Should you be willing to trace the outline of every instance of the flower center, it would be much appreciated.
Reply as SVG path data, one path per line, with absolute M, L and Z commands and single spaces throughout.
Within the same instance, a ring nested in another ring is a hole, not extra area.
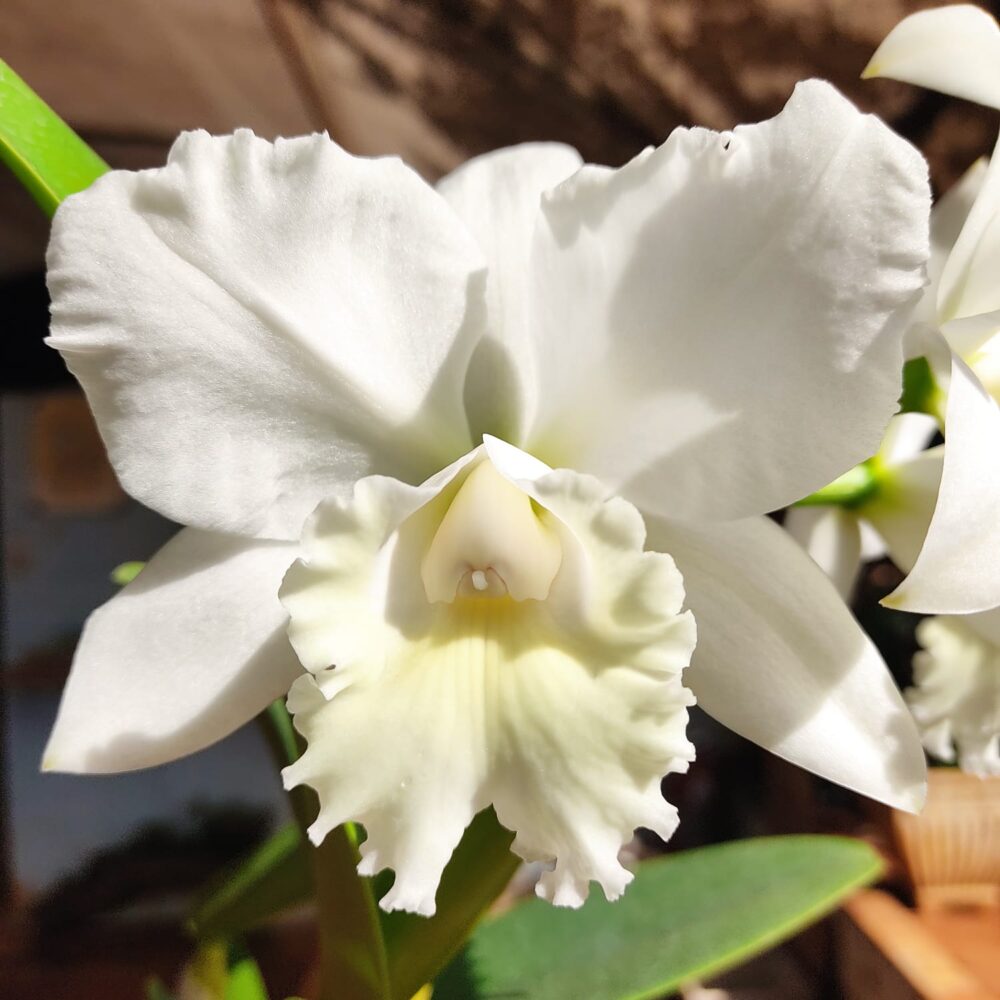
M 454 497 L 439 525 L 421 563 L 421 575 L 429 602 L 452 602 L 458 597 L 510 597 L 515 600 L 545 600 L 562 560 L 561 544 L 544 511 L 538 509 L 524 492 L 499 473 L 490 460 L 484 460 L 470 472 Z
M 1000 332 L 981 346 L 972 356 L 965 359 L 989 393 L 994 399 L 1000 402 Z

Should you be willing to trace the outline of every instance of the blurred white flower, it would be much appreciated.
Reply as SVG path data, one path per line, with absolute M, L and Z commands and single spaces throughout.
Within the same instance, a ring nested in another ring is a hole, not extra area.
M 914 655 L 914 686 L 905 693 L 920 728 L 924 744 L 930 754 L 948 763 L 956 759 L 963 770 L 983 777 L 1000 775 L 1000 610 L 964 616 L 943 616 L 926 619 L 917 626 L 917 637 L 924 649 Z
M 908 809 L 922 802 L 925 764 L 914 725 L 880 658 L 821 572 L 764 513 L 806 495 L 874 451 L 897 402 L 904 316 L 924 282 L 929 194 L 920 154 L 823 83 L 802 84 L 776 119 L 723 134 L 683 129 L 618 170 L 585 165 L 564 145 L 525 145 L 477 158 L 432 189 L 398 161 L 353 158 L 323 136 L 269 143 L 248 134 L 181 136 L 162 170 L 111 173 L 58 210 L 49 254 L 54 344 L 85 387 L 121 482 L 135 497 L 188 526 L 86 624 L 44 764 L 60 770 L 105 771 L 148 766 L 199 749 L 240 725 L 295 682 L 288 701 L 310 746 L 285 779 L 315 785 L 322 801 L 314 838 L 347 818 L 365 822 L 364 871 L 393 866 L 397 880 L 382 905 L 430 912 L 441 871 L 472 813 L 492 802 L 522 855 L 553 864 L 539 891 L 559 903 L 579 904 L 593 879 L 612 897 L 629 881 L 616 853 L 638 823 L 669 836 L 677 817 L 659 795 L 659 777 L 690 759 L 681 673 L 695 638 L 684 598 L 699 620 L 699 646 L 686 680 L 706 711 L 745 736 L 839 783 Z
M 944 448 L 924 449 L 937 433 L 936 419 L 926 414 L 906 413 L 893 417 L 879 451 L 860 468 L 867 481 L 857 500 L 846 506 L 812 504 L 792 507 L 786 512 L 784 526 L 829 577 L 845 601 L 850 599 L 861 564 L 888 555 L 904 573 L 911 569 L 923 544 L 935 505 L 941 476 Z
M 994 155 L 989 166 L 978 162 L 955 188 L 936 206 L 932 218 L 931 283 L 915 315 L 907 343 L 909 356 L 927 355 L 945 400 L 940 409 L 946 440 L 937 497 L 924 542 L 905 580 L 884 602 L 890 606 L 918 612 L 963 613 L 983 611 L 1000 605 L 1000 520 L 995 513 L 1000 490 L 1000 411 L 995 398 L 1000 386 L 1000 218 L 1000 157 Z M 921 11 L 901 21 L 877 50 L 863 75 L 893 77 L 1000 108 L 1000 28 L 989 13 L 968 4 Z

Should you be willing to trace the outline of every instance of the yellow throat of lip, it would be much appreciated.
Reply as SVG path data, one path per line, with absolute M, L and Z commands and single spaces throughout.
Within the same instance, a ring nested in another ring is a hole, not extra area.
M 517 601 L 546 599 L 562 560 L 561 545 L 555 532 L 537 511 L 529 496 L 499 473 L 490 460 L 483 461 L 468 474 L 444 515 L 422 560 L 420 573 L 429 602 L 452 602 L 458 597 L 510 597 Z

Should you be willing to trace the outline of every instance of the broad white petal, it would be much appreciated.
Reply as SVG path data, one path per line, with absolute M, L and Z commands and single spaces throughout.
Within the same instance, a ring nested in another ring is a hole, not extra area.
M 724 133 L 679 129 L 657 150 L 649 150 L 618 171 L 585 168 L 548 195 L 533 258 L 535 339 L 542 403 L 530 449 L 550 463 L 589 471 L 644 508 L 682 519 L 731 518 L 786 506 L 873 454 L 899 397 L 903 306 L 916 303 L 928 253 L 929 196 L 925 163 L 916 151 L 873 117 L 862 115 L 829 85 L 814 81 L 799 85 L 782 113 L 770 121 Z
M 960 4 L 919 11 L 903 19 L 881 43 L 862 74 L 864 78 L 887 77 L 938 91 L 1000 109 L 1000 30 L 995 19 L 979 6 Z
M 1000 291 L 995 276 L 1000 266 L 1000 157 L 995 152 L 983 176 L 979 192 L 942 271 L 937 296 L 938 321 L 949 344 L 962 356 L 967 356 L 1000 330 Z
M 82 634 L 43 761 L 43 769 L 73 772 L 118 772 L 156 765 L 195 752 L 223 738 L 284 693 L 302 670 L 285 636 L 287 616 L 277 598 L 281 577 L 296 556 L 296 546 L 184 529 L 161 549 L 133 582 L 89 617 Z
M 962 359 L 952 354 L 948 390 L 943 463 L 937 499 L 922 548 L 906 580 L 882 602 L 893 608 L 917 612 L 961 614 L 986 610 L 1000 605 L 1000 519 L 997 515 L 1000 492 L 1000 409 Z M 876 525 L 885 536 L 885 525 Z
M 883 466 L 892 466 L 910 460 L 924 451 L 938 433 L 939 428 L 937 420 L 929 414 L 913 412 L 898 414 L 890 421 L 878 453 L 878 459 Z
M 904 352 L 907 359 L 918 357 L 924 353 L 925 345 L 923 340 L 928 330 L 937 330 L 939 326 L 938 300 L 941 280 L 946 264 L 985 180 L 988 162 L 985 157 L 981 157 L 966 172 L 933 206 L 930 222 L 930 257 L 928 263 L 928 282 L 914 311 L 910 327 L 904 340 Z M 955 339 L 960 340 L 968 333 L 957 324 L 954 329 Z M 956 344 L 954 349 L 963 352 Z
M 701 526 L 648 518 L 649 546 L 673 554 L 684 577 L 687 602 L 697 617 L 699 638 L 692 664 L 684 676 L 704 710 L 731 729 L 788 760 L 833 781 L 891 805 L 910 810 L 919 809 L 925 795 L 925 761 L 914 723 L 878 652 L 845 607 L 832 584 L 801 549 L 774 523 L 764 518 Z
M 884 541 L 872 525 L 862 519 L 859 523 L 861 542 L 861 559 L 863 563 L 870 562 L 884 558 L 889 554 Z
M 849 511 L 836 507 L 793 507 L 787 511 L 783 526 L 829 578 L 845 601 L 850 598 L 858 573 L 861 557 L 861 534 L 857 517 Z
M 917 627 L 917 637 L 924 649 L 914 656 L 914 685 L 905 694 L 920 728 L 928 751 L 938 758 L 948 761 L 954 760 L 956 746 L 962 770 L 982 776 L 1000 776 L 1000 648 L 986 636 L 1000 632 L 997 610 L 983 615 L 924 619 Z
M 478 344 L 466 384 L 466 405 L 475 440 L 483 433 L 493 433 L 517 444 L 522 442 L 536 404 L 535 393 L 540 389 L 532 367 L 533 361 L 530 338 L 530 249 L 535 228 L 539 220 L 542 194 L 574 173 L 583 162 L 574 148 L 556 143 L 527 143 L 475 157 L 444 178 L 437 188 L 472 232 L 483 251 L 488 265 L 486 292 L 489 334 Z
M 320 499 L 374 471 L 418 481 L 470 446 L 461 398 L 464 374 L 481 318 L 482 254 L 442 198 L 398 160 L 353 158 L 323 135 L 268 143 L 244 130 L 224 139 L 191 132 L 177 139 L 165 168 L 135 173 L 116 170 L 62 204 L 54 220 L 48 259 L 53 306 L 52 343 L 85 388 L 118 475 L 129 493 L 175 520 L 199 527 L 278 538 L 297 538 L 304 519 Z
M 453 502 L 485 459 L 476 454 L 444 482 L 435 496 L 400 521 L 404 507 L 393 498 L 416 489 L 380 479 L 360 482 L 352 504 L 324 504 L 311 521 L 304 544 L 305 560 L 289 570 L 281 596 L 291 616 L 290 637 L 314 674 L 295 683 L 288 702 L 309 749 L 285 773 L 286 786 L 308 783 L 319 791 L 322 812 L 309 833 L 316 842 L 348 818 L 364 823 L 367 834 L 360 870 L 367 875 L 389 866 L 397 876 L 381 906 L 431 914 L 440 873 L 474 813 L 492 803 L 501 822 L 517 833 L 514 848 L 521 856 L 553 864 L 538 886 L 540 894 L 560 905 L 580 905 L 592 879 L 613 899 L 631 878 L 616 859 L 621 846 L 641 824 L 668 838 L 678 819 L 659 791 L 662 775 L 685 768 L 694 753 L 684 734 L 690 697 L 680 680 L 694 644 L 694 621 L 681 611 L 683 586 L 671 557 L 643 551 L 643 520 L 625 500 L 608 500 L 592 480 L 564 471 L 547 473 L 525 457 L 501 471 L 510 478 L 528 472 L 546 528 L 558 532 L 563 559 L 544 601 L 468 596 L 429 604 L 421 582 L 421 562 Z
M 912 569 L 924 544 L 936 505 L 945 457 L 945 446 L 938 446 L 907 460 L 890 465 L 881 473 L 878 492 L 857 509 L 858 516 L 866 520 L 878 533 L 884 541 L 887 553 L 900 570 L 906 573 Z

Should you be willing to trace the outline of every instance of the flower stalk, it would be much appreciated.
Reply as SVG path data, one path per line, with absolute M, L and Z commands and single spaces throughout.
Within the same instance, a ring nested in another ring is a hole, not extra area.
M 353 824 L 345 824 L 332 831 L 318 847 L 310 845 L 309 850 L 314 873 L 320 949 L 320 1000 L 391 1000 L 386 949 L 370 880 L 359 876 L 356 869 L 359 860 L 357 831 Z M 259 717 L 275 762 L 281 768 L 293 762 L 300 756 L 301 747 L 283 700 L 279 698 Z M 289 797 L 294 815 L 308 844 L 306 831 L 317 815 L 318 803 L 315 793 L 304 785 L 290 790 Z

